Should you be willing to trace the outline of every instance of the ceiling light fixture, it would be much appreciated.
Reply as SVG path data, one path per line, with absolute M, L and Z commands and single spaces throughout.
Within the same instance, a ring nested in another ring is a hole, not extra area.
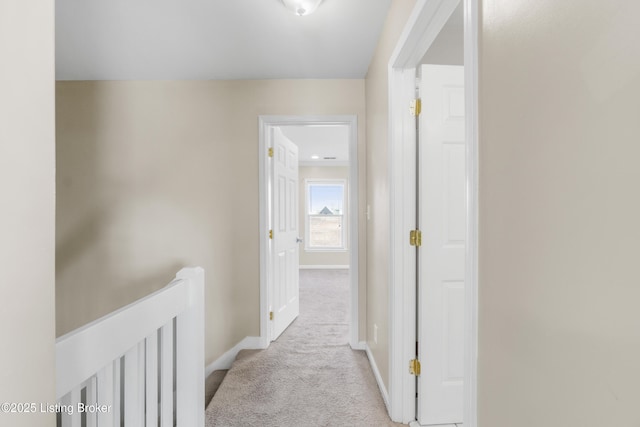
M 311 158 L 312 159 L 316 160 L 320 158 L 319 157 L 318 155 L 312 155 Z
M 310 14 L 314 12 L 318 7 L 322 0 L 282 0 L 282 2 L 287 9 L 299 16 L 305 16 Z

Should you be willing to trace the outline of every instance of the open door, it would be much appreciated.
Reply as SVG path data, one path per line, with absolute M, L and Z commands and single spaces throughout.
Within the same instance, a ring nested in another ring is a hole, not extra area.
M 421 71 L 420 96 L 422 100 L 422 111 L 419 124 L 420 164 L 419 222 L 422 232 L 422 245 L 419 250 L 418 323 L 418 356 L 422 370 L 418 380 L 418 422 L 422 425 L 450 425 L 463 422 L 464 334 L 466 218 L 464 70 L 462 66 L 424 65 Z
M 277 339 L 299 314 L 299 250 L 298 217 L 298 147 L 283 135 L 279 128 L 272 128 L 273 154 L 272 160 L 273 170 L 272 183 L 273 187 L 272 244 L 272 257 L 273 285 L 271 317 L 272 321 L 271 341 Z

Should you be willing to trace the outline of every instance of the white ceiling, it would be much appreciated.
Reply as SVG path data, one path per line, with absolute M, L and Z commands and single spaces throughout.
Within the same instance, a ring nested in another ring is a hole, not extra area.
M 464 27 L 463 2 L 461 1 L 429 48 L 421 61 L 422 64 L 455 65 L 463 65 L 464 59 Z
M 301 166 L 348 166 L 349 156 L 349 128 L 344 125 L 314 125 L 310 126 L 284 126 L 280 127 L 284 135 L 298 146 L 299 152 L 299 161 Z M 319 159 L 312 159 L 314 155 L 319 157 Z M 324 159 L 327 157 L 331 159 Z
M 285 9 L 280 0 L 56 0 L 56 76 L 58 80 L 139 80 L 317 78 L 364 78 L 370 62 L 391 0 L 324 0 L 315 13 L 309 16 L 299 17 Z

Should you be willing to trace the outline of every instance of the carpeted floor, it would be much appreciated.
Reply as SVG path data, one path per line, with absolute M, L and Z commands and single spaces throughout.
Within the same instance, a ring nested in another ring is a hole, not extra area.
M 300 315 L 286 331 L 266 350 L 241 351 L 206 410 L 206 427 L 261 426 L 286 427 L 357 426 L 370 427 L 403 426 L 390 421 L 365 352 L 352 350 L 348 344 L 349 295 L 347 270 L 300 270 Z

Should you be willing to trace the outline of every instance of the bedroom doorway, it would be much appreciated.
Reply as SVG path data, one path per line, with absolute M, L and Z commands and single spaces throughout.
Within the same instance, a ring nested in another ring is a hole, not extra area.
M 394 421 L 410 422 L 412 426 L 433 425 L 476 427 L 477 287 L 477 149 L 478 4 L 470 0 L 419 0 L 390 60 L 390 146 L 392 218 L 390 251 L 395 254 L 391 262 L 390 335 L 390 372 L 389 379 L 390 415 Z M 419 117 L 432 106 L 463 130 L 461 138 L 445 136 L 439 144 L 434 138 L 438 133 Z M 448 64 L 453 51 L 458 51 L 460 62 L 455 83 L 446 82 L 434 92 L 426 89 L 433 81 L 434 69 L 423 68 L 422 64 Z M 448 265 L 439 255 L 451 258 L 456 267 L 455 277 L 446 275 L 434 278 L 427 276 Z M 444 396 L 447 390 L 429 390 L 428 380 L 446 387 L 455 386 L 455 396 Z M 439 50 L 439 58 L 448 57 L 443 63 L 426 58 Z M 456 49 L 452 50 L 450 43 L 441 43 L 446 35 L 453 36 Z M 434 412 L 427 404 L 444 397 Z M 435 368 L 442 377 L 436 378 L 430 370 L 439 362 L 445 363 Z M 434 340 L 429 337 L 429 328 L 438 334 L 447 333 Z M 423 132 L 428 135 L 437 148 L 426 145 Z M 456 215 L 442 214 L 451 209 L 456 209 Z M 449 411 L 446 402 L 452 402 L 456 407 Z M 435 353 L 441 361 L 429 360 Z M 458 24 L 449 25 L 455 15 Z M 436 189 L 428 188 L 439 180 Z M 428 307 L 429 300 L 438 306 Z M 409 239 L 407 230 L 413 230 Z M 430 93 L 421 99 L 425 91 Z
M 297 243 L 300 263 L 303 268 L 348 269 L 349 295 L 349 343 L 353 349 L 360 349 L 358 312 L 359 298 L 358 249 L 358 213 L 357 116 L 259 116 L 260 212 L 260 318 L 261 344 L 265 348 L 276 338 L 276 332 L 271 315 L 274 299 L 280 290 L 274 267 L 275 254 L 272 246 L 273 226 L 277 220 L 274 216 L 274 190 L 277 183 L 273 182 L 273 169 L 274 161 L 270 149 L 274 148 L 274 135 L 282 135 L 288 142 L 298 140 L 298 180 L 300 188 L 296 202 L 299 214 Z M 345 150 L 338 153 L 332 147 L 301 143 L 313 134 L 318 135 L 320 139 L 344 133 Z

